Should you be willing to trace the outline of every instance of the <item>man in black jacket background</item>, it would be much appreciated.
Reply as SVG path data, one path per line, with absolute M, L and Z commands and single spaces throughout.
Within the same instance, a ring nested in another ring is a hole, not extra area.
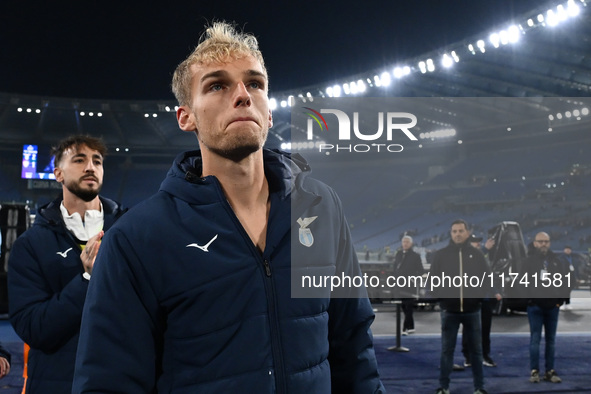
M 486 278 L 489 272 L 488 265 L 481 251 L 472 246 L 469 239 L 471 232 L 466 222 L 459 218 L 452 223 L 450 232 L 451 238 L 449 245 L 436 252 L 430 269 L 431 283 L 441 281 L 432 294 L 440 301 L 441 315 L 442 345 L 438 394 L 449 394 L 450 375 L 453 367 L 453 359 L 459 326 L 461 323 L 464 327 L 464 333 L 467 337 L 472 361 L 472 369 L 475 394 L 485 393 L 483 373 L 481 331 L 480 323 L 481 301 L 486 290 L 486 286 L 480 286 L 479 278 Z
M 560 383 L 561 379 L 554 370 L 555 352 L 555 340 L 559 315 L 559 308 L 569 296 L 570 291 L 569 282 L 569 269 L 550 249 L 550 236 L 544 232 L 539 232 L 535 237 L 533 243 L 529 248 L 528 255 L 524 265 L 524 276 L 520 275 L 520 284 L 525 287 L 525 291 L 528 297 L 528 305 L 527 310 L 530 327 L 530 382 L 535 383 L 540 382 L 539 371 L 539 358 L 542 327 L 544 327 L 545 337 L 545 363 L 546 371 L 543 379 L 555 383 Z

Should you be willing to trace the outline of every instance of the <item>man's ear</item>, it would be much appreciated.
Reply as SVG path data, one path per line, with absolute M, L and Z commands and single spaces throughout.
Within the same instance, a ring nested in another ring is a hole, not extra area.
M 269 111 L 269 119 L 268 117 L 269 123 L 269 128 L 272 128 L 273 124 L 272 110 L 270 108 Z
M 61 168 L 57 167 L 55 167 L 53 171 L 55 178 L 57 182 L 62 183 L 63 181 L 63 176 Z
M 196 127 L 195 120 L 194 116 L 190 109 L 186 106 L 180 106 L 176 112 L 177 121 L 179 126 L 182 131 L 192 132 L 196 131 Z

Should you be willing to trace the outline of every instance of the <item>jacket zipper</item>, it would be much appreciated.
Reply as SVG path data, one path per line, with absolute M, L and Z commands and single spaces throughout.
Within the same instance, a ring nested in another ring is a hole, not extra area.
M 279 324 L 279 319 L 277 314 L 276 301 L 276 293 L 272 277 L 272 273 L 269 259 L 260 253 L 255 246 L 237 217 L 233 209 L 223 194 L 221 187 L 217 182 L 218 193 L 223 197 L 223 203 L 239 229 L 243 238 L 247 241 L 252 253 L 263 266 L 265 276 L 263 279 L 267 302 L 267 306 L 269 313 L 269 322 L 271 337 L 271 343 L 273 359 L 275 366 L 275 386 L 277 393 L 287 393 L 286 380 L 284 372 L 283 358 L 281 348 L 281 342 Z
M 270 278 L 271 277 L 271 273 L 270 264 L 268 260 L 264 258 L 263 263 L 265 270 L 266 276 Z

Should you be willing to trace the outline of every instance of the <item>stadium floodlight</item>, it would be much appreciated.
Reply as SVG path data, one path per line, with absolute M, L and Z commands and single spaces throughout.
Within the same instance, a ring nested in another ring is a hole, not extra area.
M 554 120 L 554 117 L 551 113 L 548 117 L 549 120 L 552 121 Z
M 452 58 L 454 61 L 454 62 L 458 63 L 460 59 L 459 58 L 459 57 L 455 51 L 452 51 L 450 54 Z
M 563 5 L 558 5 L 557 7 L 557 11 L 556 13 L 558 21 L 561 22 L 562 22 L 569 18 L 568 17 L 567 11 L 564 9 Z
M 351 92 L 351 94 L 357 94 L 358 92 L 358 90 L 356 82 L 353 81 L 349 83 L 350 88 Z
M 477 46 L 483 54 L 484 52 L 485 54 L 485 41 L 481 39 L 477 41 Z
M 576 110 L 573 110 L 573 114 L 575 117 L 579 117 L 580 115 L 580 111 L 578 109 L 574 109 Z
M 561 118 L 562 120 L 562 116 L 563 117 L 561 113 L 557 113 L 556 118 L 560 120 Z
M 519 41 L 521 34 L 520 29 L 515 25 L 511 25 L 507 30 L 509 43 L 516 43 Z
M 567 10 L 566 10 L 569 17 L 575 17 L 579 15 L 580 13 L 580 9 L 578 5 L 573 1 L 575 0 L 569 0 L 567 4 Z
M 499 48 L 500 43 L 500 39 L 499 34 L 495 32 L 496 33 L 492 33 L 489 37 L 489 41 L 494 47 L 495 48 Z
M 386 72 L 383 72 L 380 77 L 380 79 L 382 86 L 386 87 L 390 85 L 391 81 L 390 73 Z
M 376 87 L 380 87 L 381 85 L 381 80 L 379 76 L 375 74 L 373 79 Z
M 89 115 L 91 117 L 95 116 L 94 115 L 94 113 L 93 112 L 89 112 L 88 116 Z
M 534 22 L 531 18 L 527 20 L 527 24 L 529 27 L 533 27 L 534 26 Z
M 424 139 L 429 139 L 434 140 L 440 138 L 446 138 L 453 137 L 457 134 L 455 129 L 451 128 L 452 129 L 443 129 L 430 132 L 421 133 L 419 134 L 419 138 Z
M 288 106 L 291 107 L 295 104 L 295 100 L 293 95 L 289 95 L 287 101 Z
M 570 111 L 566 111 L 565 113 L 565 117 L 567 118 L 571 118 L 572 114 Z
M 366 90 L 366 86 L 363 80 L 359 79 L 357 82 L 357 89 L 359 92 L 360 93 L 364 93 Z
M 36 113 L 38 114 L 42 111 L 40 109 L 36 109 L 35 112 Z
M 421 72 L 421 73 L 425 74 L 427 71 L 426 63 L 423 61 L 422 61 L 418 63 L 419 68 Z
M 410 75 L 411 71 L 410 65 L 409 67 L 408 65 L 403 67 L 399 66 L 395 67 L 392 74 L 393 74 L 393 76 L 397 78 L 401 78 L 405 76 Z
M 269 101 L 269 107 L 271 110 L 275 110 L 277 107 L 277 100 L 275 98 L 271 98 Z
M 431 72 L 435 71 L 435 67 L 434 63 L 432 59 L 428 59 L 426 63 L 427 63 L 427 69 L 430 73 Z
M 346 95 L 349 95 L 351 92 L 350 88 L 348 83 L 344 83 L 342 86 L 343 90 Z
M 283 108 L 287 107 L 287 102 L 286 100 L 282 100 L 280 103 L 280 106 Z
M 559 21 L 557 16 L 554 12 L 553 10 L 548 10 L 546 19 L 548 26 L 549 26 L 553 27 L 557 25 Z
M 581 110 L 581 114 L 585 116 L 589 114 L 589 109 L 585 107 L 586 108 L 582 108 Z
M 544 14 L 538 14 L 537 19 L 537 20 L 539 23 L 543 23 L 545 20 L 544 16 L 542 15 Z
M 507 45 L 509 42 L 509 35 L 507 31 L 508 30 L 502 30 L 498 33 L 499 35 L 499 39 L 501 44 L 503 45 Z
M 453 64 L 453 59 L 446 53 L 444 54 L 443 55 L 441 61 L 442 66 L 445 68 L 450 68 Z
M 341 89 L 340 85 L 334 85 L 333 88 L 333 97 L 340 97 L 342 92 Z
M 329 97 L 333 97 L 333 88 L 331 87 L 327 87 L 325 90 L 325 91 L 328 96 Z
M 102 112 L 98 112 L 97 115 L 98 117 L 102 117 Z

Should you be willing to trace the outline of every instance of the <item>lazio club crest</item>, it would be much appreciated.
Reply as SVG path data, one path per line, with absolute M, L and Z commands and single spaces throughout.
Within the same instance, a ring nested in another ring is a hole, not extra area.
M 299 240 L 301 244 L 307 247 L 311 247 L 314 243 L 314 239 L 313 235 L 311 231 L 308 227 L 318 216 L 305 218 L 304 219 L 300 218 L 296 221 L 300 225 L 299 232 Z

